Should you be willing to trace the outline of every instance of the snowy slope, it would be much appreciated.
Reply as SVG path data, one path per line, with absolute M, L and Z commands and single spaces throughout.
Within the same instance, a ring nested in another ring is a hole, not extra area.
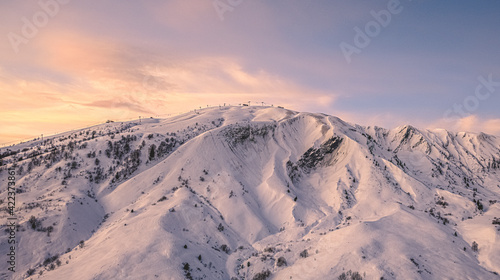
M 0 173 L 2 218 L 7 219 L 7 168 L 14 167 L 17 173 L 16 215 L 20 224 L 16 236 L 18 243 L 16 274 L 9 273 L 6 261 L 0 262 L 2 279 L 340 279 L 437 279 L 500 279 L 500 225 L 493 223 L 500 214 L 500 138 L 484 134 L 456 133 L 442 130 L 426 131 L 409 126 L 389 130 L 377 127 L 361 127 L 324 114 L 301 113 L 279 108 L 250 106 L 209 108 L 166 119 L 144 119 L 140 122 L 109 123 L 1 149 Z M 0 237 L 0 252 L 8 252 L 7 235 Z

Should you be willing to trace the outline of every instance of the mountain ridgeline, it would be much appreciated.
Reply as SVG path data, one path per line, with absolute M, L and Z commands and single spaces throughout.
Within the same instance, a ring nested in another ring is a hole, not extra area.
M 2 279 L 392 279 L 500 279 L 500 153 L 500 138 L 491 135 L 439 130 L 421 130 L 408 125 L 392 129 L 354 125 L 328 115 L 297 112 L 281 108 L 249 106 L 210 108 L 165 119 L 146 119 L 122 123 L 112 122 L 0 149 L 1 216 L 4 221 L 13 216 L 17 218 L 15 231 L 3 224 L 4 235 L 0 237 L 0 252 L 9 252 L 11 238 L 16 241 L 15 273 L 9 270 L 8 256 L 3 254 L 0 273 Z M 15 180 L 15 208 L 8 204 L 8 182 Z

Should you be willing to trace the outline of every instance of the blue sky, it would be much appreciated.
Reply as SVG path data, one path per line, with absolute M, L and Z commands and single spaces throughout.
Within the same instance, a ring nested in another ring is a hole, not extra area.
M 96 1 L 55 0 L 21 1 L 7 0 L 0 3 L 0 33 L 4 35 L 0 43 L 0 85 L 3 102 L 0 109 L 0 143 L 6 142 L 102 122 L 108 119 L 131 119 L 140 116 L 175 114 L 202 106 L 226 103 L 238 104 L 249 100 L 284 106 L 299 111 L 322 112 L 338 116 L 349 122 L 390 128 L 408 123 L 423 128 L 442 128 L 465 131 L 482 131 L 500 135 L 500 35 L 500 1 L 425 1 L 421 0 L 361 1 L 238 0 Z M 361 47 L 355 43 L 356 27 L 370 39 L 369 44 Z M 344 43 L 357 48 L 358 52 L 346 58 L 340 46 Z M 373 13 L 388 15 L 383 25 L 374 18 Z M 30 23 L 37 31 L 30 32 Z

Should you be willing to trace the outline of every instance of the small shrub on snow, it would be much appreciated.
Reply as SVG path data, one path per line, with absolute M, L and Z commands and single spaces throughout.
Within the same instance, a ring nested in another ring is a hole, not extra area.
M 191 270 L 190 269 L 190 267 L 189 263 L 184 263 L 183 265 L 183 269 L 187 271 Z
M 35 216 L 31 216 L 28 222 L 29 222 L 30 225 L 32 229 L 36 230 L 39 227 L 41 227 L 41 221 L 36 218 Z
M 266 270 L 256 274 L 252 279 L 253 280 L 266 280 L 271 274 L 270 270 Z
M 338 280 L 363 280 L 363 278 L 359 272 L 352 272 L 350 269 L 347 273 L 345 272 L 342 273 L 338 278 Z
M 276 262 L 276 266 L 280 267 L 285 266 L 287 266 L 287 262 L 286 260 L 282 255 L 281 258 L 280 256 Z
M 264 250 L 264 252 L 274 253 L 275 251 L 275 247 L 266 247 Z
M 474 252 L 478 252 L 478 243 L 475 241 L 473 241 L 472 245 L 472 249 Z
M 35 270 L 36 269 L 29 268 L 31 269 L 28 269 L 27 273 L 26 271 L 27 276 L 30 276 L 34 274 Z
M 224 231 L 224 226 L 220 223 L 217 228 L 219 232 L 220 230 L 220 232 Z
M 221 251 L 225 252 L 227 254 L 231 253 L 230 252 L 230 248 L 225 244 L 224 244 L 220 246 Z
M 300 253 L 300 257 L 305 258 L 309 257 L 308 256 L 308 251 L 306 250 L 304 250 Z
M 51 257 L 48 257 L 44 260 L 43 265 L 44 266 L 46 266 L 52 263 L 57 260 L 58 260 L 59 256 L 57 255 L 55 255 Z

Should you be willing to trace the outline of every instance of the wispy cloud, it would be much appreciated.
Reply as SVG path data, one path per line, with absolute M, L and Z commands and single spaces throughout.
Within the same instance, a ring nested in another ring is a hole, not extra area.
M 431 128 L 440 128 L 451 129 L 452 131 L 469 132 L 482 132 L 494 135 L 500 136 L 500 118 L 482 118 L 477 115 L 473 114 L 466 117 L 458 118 L 451 121 L 448 119 L 441 119 L 435 122 L 428 125 Z
M 340 116 L 351 122 L 370 123 L 391 127 L 407 122 L 426 127 L 444 125 L 439 119 L 449 107 L 475 91 L 477 76 L 492 73 L 496 79 L 500 76 L 499 61 L 494 54 L 500 45 L 500 38 L 491 35 L 500 22 L 494 11 L 499 3 L 485 0 L 480 5 L 466 4 L 450 6 L 443 14 L 443 6 L 432 2 L 414 1 L 405 4 L 404 13 L 393 20 L 353 63 L 347 64 L 338 46 L 340 42 L 353 39 L 355 26 L 362 26 L 373 19 L 370 12 L 385 9 L 388 3 L 328 1 L 244 1 L 225 15 L 222 22 L 211 1 L 112 1 L 70 1 L 26 44 L 21 45 L 19 53 L 13 52 L 9 39 L 0 40 L 0 92 L 3 101 L 0 105 L 0 139 L 26 133 L 35 135 L 52 128 L 54 123 L 67 125 L 100 122 L 109 119 L 135 118 L 141 115 L 160 115 L 188 110 L 209 104 L 239 103 L 251 100 L 283 105 L 298 110 L 322 112 Z M 23 17 L 31 18 L 40 8 L 37 2 L 5 1 L 0 3 L 1 33 L 20 32 L 23 27 Z M 456 128 L 495 130 L 498 125 L 498 108 L 494 105 L 500 95 L 493 95 L 474 112 L 479 120 L 473 126 L 466 123 Z M 450 129 L 457 125 L 446 125 Z

